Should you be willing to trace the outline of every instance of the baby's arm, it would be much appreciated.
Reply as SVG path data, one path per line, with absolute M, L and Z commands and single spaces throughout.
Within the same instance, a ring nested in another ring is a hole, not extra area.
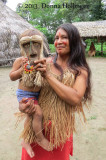
M 17 58 L 13 64 L 12 70 L 11 70 L 9 75 L 11 80 L 14 81 L 21 78 L 23 69 L 23 65 L 26 61 L 27 60 L 23 57 L 18 57 L 20 58 Z

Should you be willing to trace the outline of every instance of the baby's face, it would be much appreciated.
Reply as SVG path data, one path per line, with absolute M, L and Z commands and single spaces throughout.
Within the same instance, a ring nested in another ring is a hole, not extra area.
M 41 44 L 39 42 L 31 41 L 32 42 L 28 42 L 24 44 L 23 45 L 24 50 L 26 54 L 30 61 L 34 61 L 39 59 L 40 55 L 41 48 Z

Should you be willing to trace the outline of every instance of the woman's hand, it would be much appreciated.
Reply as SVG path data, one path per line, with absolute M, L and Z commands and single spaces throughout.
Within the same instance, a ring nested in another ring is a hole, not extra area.
M 19 109 L 20 111 L 29 115 L 31 115 L 35 112 L 36 108 L 34 102 L 35 101 L 31 99 L 31 100 L 26 99 L 28 98 L 24 98 L 20 101 L 19 105 Z
M 50 74 L 47 69 L 47 65 L 46 60 L 45 58 L 40 60 L 34 61 L 34 62 L 36 66 L 35 65 L 35 69 L 38 71 L 42 71 L 41 72 L 42 77 L 47 78 L 45 77 L 50 76 Z

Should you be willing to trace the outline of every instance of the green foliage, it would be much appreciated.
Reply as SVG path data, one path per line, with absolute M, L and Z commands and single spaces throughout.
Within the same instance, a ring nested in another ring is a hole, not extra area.
M 55 47 L 54 44 L 49 44 L 51 54 L 52 53 L 56 52 L 55 51 Z
M 94 115 L 92 116 L 86 120 L 90 121 L 88 120 L 94 120 L 98 118 L 96 117 L 98 116 Z
M 105 19 L 106 15 L 106 8 L 102 2 L 102 0 L 79 0 L 52 0 L 54 1 L 50 0 L 26 0 L 22 5 L 21 7 L 17 7 L 17 13 L 24 18 L 29 22 L 36 28 L 37 28 L 43 32 L 46 36 L 50 44 L 53 44 L 54 39 L 53 38 L 55 34 L 55 31 L 58 26 L 63 23 L 69 22 L 73 22 L 97 20 L 101 20 Z
M 96 57 L 101 56 L 101 42 L 98 42 L 97 39 L 87 39 L 85 40 L 86 46 L 86 55 L 88 55 L 88 52 L 92 41 L 94 43 L 96 51 L 96 56 L 98 56 Z M 104 42 L 103 45 L 103 56 L 106 57 L 106 42 Z
M 103 3 L 102 0 L 97 0 L 99 1 L 94 1 L 94 4 L 91 8 L 91 16 L 90 20 L 94 20 L 93 21 L 96 19 L 97 20 L 105 20 L 106 18 L 106 8 Z
M 87 48 L 89 48 L 91 43 L 92 42 L 93 42 L 97 51 L 101 51 L 101 42 L 98 42 L 96 38 L 94 39 L 86 39 L 85 42 L 87 47 L 85 48 L 88 50 Z M 103 50 L 106 51 L 106 42 L 104 42 L 103 45 Z
M 43 27 L 42 27 L 39 25 L 38 25 L 34 27 L 44 33 L 44 35 L 48 35 L 48 31 L 47 28 Z M 32 24 L 30 20 L 29 22 L 33 25 L 33 22 Z
M 101 51 L 101 43 L 97 43 L 94 38 L 94 40 L 93 40 L 89 39 L 85 41 L 87 46 L 86 49 L 86 55 L 88 53 L 90 46 L 91 42 L 95 42 L 94 43 L 96 50 L 96 56 L 101 55 L 100 53 Z M 51 54 L 52 53 L 56 52 L 55 51 L 55 47 L 54 44 L 49 44 Z M 106 42 L 104 42 L 103 47 L 103 51 L 105 52 L 103 52 L 105 57 L 106 53 Z M 87 43 L 87 41 L 88 41 L 88 42 Z

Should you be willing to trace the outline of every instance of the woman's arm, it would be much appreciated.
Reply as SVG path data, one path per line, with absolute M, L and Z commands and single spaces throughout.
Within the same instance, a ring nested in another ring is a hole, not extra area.
M 60 98 L 61 98 L 71 105 L 76 105 L 80 103 L 84 95 L 87 85 L 87 78 L 88 76 L 87 71 L 86 71 L 83 69 L 81 69 L 81 74 L 77 77 L 75 82 L 73 86 L 74 87 L 70 87 L 65 85 L 59 81 L 54 77 L 49 74 L 47 74 L 45 78 L 46 78 L 48 82 Z
M 87 81 L 88 75 L 87 71 L 83 69 L 80 69 L 81 73 L 76 79 L 74 84 L 73 87 L 70 87 L 65 85 L 59 81 L 48 72 L 47 69 L 45 62 L 45 60 L 40 60 L 34 63 L 37 63 L 36 68 L 38 70 L 44 73 L 44 76 L 50 85 L 54 90 L 60 98 L 61 98 L 71 105 L 78 105 L 81 101 L 83 97 L 86 90 L 87 85 Z M 42 68 L 40 68 L 40 63 L 42 63 Z

